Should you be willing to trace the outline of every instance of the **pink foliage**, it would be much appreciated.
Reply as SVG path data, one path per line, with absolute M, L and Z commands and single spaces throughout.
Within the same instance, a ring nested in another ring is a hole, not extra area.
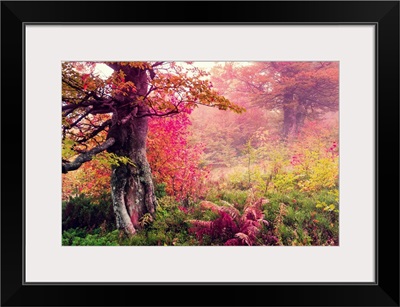
M 248 246 L 261 244 L 268 245 L 273 245 L 277 242 L 277 238 L 273 238 L 268 234 L 262 231 L 263 229 L 270 226 L 269 222 L 264 219 L 264 215 L 261 207 L 263 199 L 262 199 L 257 202 L 246 206 L 242 214 L 232 206 L 219 206 L 213 203 L 205 201 L 200 204 L 203 209 L 210 210 L 217 214 L 218 216 L 214 221 L 190 220 L 191 226 L 189 229 L 190 232 L 195 234 L 197 239 L 201 242 L 203 242 L 205 236 L 209 237 L 213 242 L 217 241 L 227 246 L 248 245 Z
M 190 125 L 189 112 L 184 112 L 172 117 L 162 117 L 152 118 L 149 123 L 149 132 L 147 146 L 147 156 L 152 169 L 152 173 L 157 183 L 162 183 L 166 184 L 166 192 L 170 195 L 174 196 L 178 201 L 188 200 L 189 198 L 196 199 L 202 196 L 205 192 L 205 180 L 208 176 L 209 171 L 200 165 L 204 145 L 188 141 L 191 135 L 188 129 Z

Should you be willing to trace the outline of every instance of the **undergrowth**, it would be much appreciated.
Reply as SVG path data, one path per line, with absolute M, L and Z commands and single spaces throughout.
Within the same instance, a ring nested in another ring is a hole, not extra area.
M 208 199 L 188 206 L 179 202 L 169 196 L 163 196 L 158 200 L 159 204 L 155 218 L 143 217 L 141 221 L 143 227 L 133 237 L 128 237 L 122 232 L 116 229 L 111 208 L 111 200 L 104 196 L 101 200 L 94 200 L 83 195 L 70 199 L 63 207 L 63 221 L 62 244 L 76 246 L 117 246 L 121 245 L 142 246 L 236 246 L 244 245 L 249 246 L 271 246 L 275 245 L 292 246 L 310 246 L 339 245 L 339 235 L 338 231 L 339 213 L 338 193 L 336 189 L 325 189 L 311 196 L 303 192 L 295 191 L 288 193 L 269 193 L 263 197 L 258 197 L 249 191 L 223 193 L 219 200 L 215 194 Z M 231 196 L 235 195 L 243 195 L 235 202 Z

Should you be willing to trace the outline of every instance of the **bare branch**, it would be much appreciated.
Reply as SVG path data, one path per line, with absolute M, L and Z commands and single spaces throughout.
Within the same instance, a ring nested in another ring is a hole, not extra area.
M 75 126 L 90 113 L 91 109 L 92 108 L 88 107 L 87 110 L 72 123 L 67 126 L 69 127 L 65 127 L 64 130 L 69 129 Z
M 179 112 L 179 110 L 178 109 L 174 110 L 176 109 L 162 113 L 154 112 L 148 112 L 139 114 L 141 115 L 136 115 L 135 118 L 152 117 L 162 117 L 174 114 L 178 114 Z
M 154 67 L 161 65 L 165 63 L 164 61 L 158 61 L 160 62 L 156 62 L 151 66 Z
M 87 107 L 91 105 L 92 104 L 87 101 L 82 101 L 79 103 L 75 104 L 67 104 L 62 106 L 62 111 L 68 111 L 72 110 L 72 111 L 79 108 Z
M 89 135 L 84 138 L 83 138 L 78 141 L 79 143 L 83 143 L 93 138 L 108 127 L 112 124 L 112 120 L 110 119 L 104 122 L 96 129 L 92 131 Z
M 62 162 L 62 173 L 65 173 L 64 174 L 77 169 L 84 163 L 91 160 L 93 156 L 105 150 L 110 147 L 115 143 L 115 139 L 114 138 L 110 138 L 100 145 L 90 150 L 79 155 L 74 161 L 70 162 Z
M 74 103 L 70 104 L 63 105 L 62 108 L 63 116 L 66 116 L 70 114 L 77 109 L 82 108 L 86 108 L 91 106 L 92 108 L 89 113 L 94 115 L 95 114 L 104 114 L 113 112 L 112 105 L 115 101 L 112 99 L 105 99 L 99 98 L 95 100 L 84 100 L 79 103 L 75 104 Z

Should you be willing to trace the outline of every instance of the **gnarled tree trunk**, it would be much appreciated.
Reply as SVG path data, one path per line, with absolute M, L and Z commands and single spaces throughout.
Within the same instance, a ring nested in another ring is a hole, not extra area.
M 142 116 L 141 115 L 148 113 L 148 106 L 142 106 L 134 100 L 141 96 L 145 95 L 147 91 L 147 80 L 146 71 L 137 68 L 123 67 L 122 68 L 126 75 L 125 79 L 134 83 L 137 91 L 129 97 L 120 97 L 121 101 L 127 105 L 126 108 L 121 107 L 118 112 L 113 114 L 112 125 L 108 133 L 108 138 L 114 138 L 116 143 L 107 150 L 121 157 L 129 157 L 129 162 L 125 164 L 121 163 L 112 167 L 111 183 L 111 187 L 113 206 L 116 218 L 117 227 L 124 230 L 128 234 L 133 235 L 140 226 L 140 219 L 147 213 L 154 216 L 157 205 L 151 171 L 146 154 L 146 142 L 148 130 L 148 117 Z
M 154 217 L 156 206 L 156 201 L 150 167 L 146 155 L 146 143 L 148 123 L 146 117 L 142 118 L 135 118 L 122 125 L 116 127 L 112 134 L 117 133 L 123 137 L 124 141 L 123 145 L 116 149 L 113 147 L 109 150 L 120 156 L 124 156 L 129 158 L 130 162 L 126 164 L 120 164 L 112 168 L 111 182 L 113 205 L 117 223 L 117 227 L 124 230 L 127 234 L 134 234 L 139 226 L 140 219 L 144 214 L 149 213 Z

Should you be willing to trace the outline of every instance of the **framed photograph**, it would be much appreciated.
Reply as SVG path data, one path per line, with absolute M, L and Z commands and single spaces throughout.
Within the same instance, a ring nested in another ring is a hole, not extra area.
M 83 1 L 1 1 L 1 136 L 2 155 L 1 214 L 1 304 L 5 306 L 330 306 L 399 306 L 399 1 L 187 1 Z

